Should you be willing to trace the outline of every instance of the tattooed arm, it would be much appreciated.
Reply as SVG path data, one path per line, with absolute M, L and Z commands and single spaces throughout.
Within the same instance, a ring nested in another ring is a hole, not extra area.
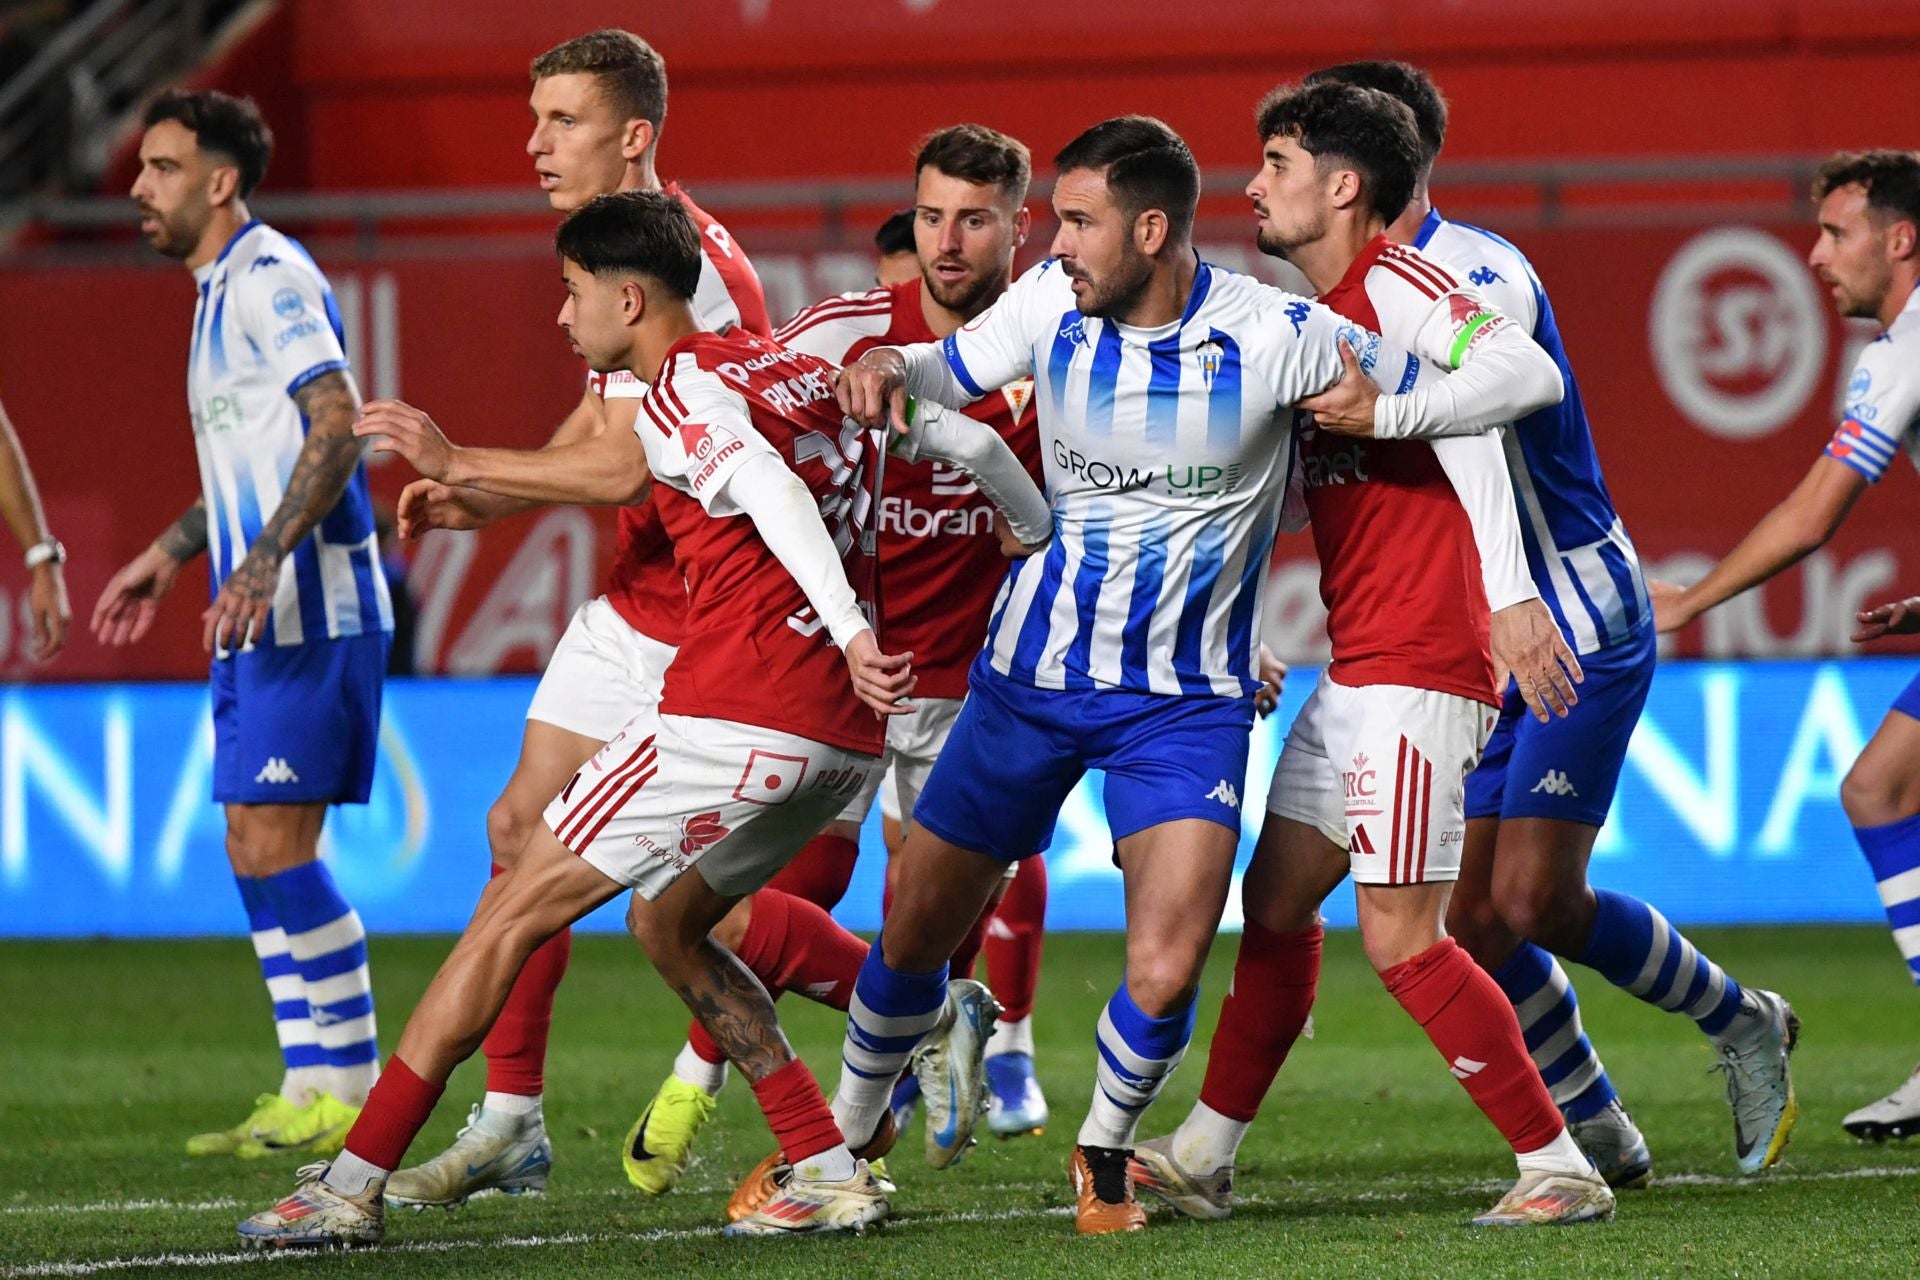
M 285 556 L 306 537 L 339 500 L 361 459 L 362 447 L 352 430 L 360 398 L 348 372 L 334 369 L 300 386 L 293 397 L 309 424 L 307 437 L 278 504 L 238 568 L 227 578 L 213 604 L 203 613 L 203 645 L 209 650 L 236 649 L 263 634 Z
M 149 631 L 162 599 L 169 590 L 182 566 L 208 548 L 207 514 L 203 497 L 195 502 L 148 547 L 115 574 L 101 594 L 92 615 L 91 630 L 101 644 L 117 648 L 138 641 Z

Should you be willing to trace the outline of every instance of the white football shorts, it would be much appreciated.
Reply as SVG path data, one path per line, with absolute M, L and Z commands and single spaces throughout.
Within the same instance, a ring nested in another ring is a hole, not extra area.
M 727 721 L 664 715 L 651 708 L 630 720 L 573 778 L 545 810 L 545 821 L 564 845 L 608 876 L 653 900 L 686 871 L 694 868 L 717 894 L 741 897 L 760 888 L 833 819 L 879 769 L 876 758 L 774 730 Z
M 602 595 L 579 606 L 552 654 L 528 708 L 527 718 L 604 742 L 611 740 L 634 717 L 659 705 L 665 670 L 677 650 L 634 629 Z
M 913 809 L 936 760 L 949 735 L 964 699 L 918 699 L 913 711 L 888 719 L 885 750 L 868 786 L 851 800 L 837 820 L 857 825 L 864 822 L 877 795 L 880 799 L 883 815 L 902 821 L 904 827 L 910 827 Z
M 1323 676 L 1293 722 L 1275 769 L 1266 806 L 1270 813 L 1314 826 L 1349 853 L 1352 879 L 1364 884 L 1411 884 L 1457 880 L 1465 834 L 1464 780 L 1479 762 L 1497 715 L 1492 706 L 1462 696 L 1400 685 L 1343 686 Z

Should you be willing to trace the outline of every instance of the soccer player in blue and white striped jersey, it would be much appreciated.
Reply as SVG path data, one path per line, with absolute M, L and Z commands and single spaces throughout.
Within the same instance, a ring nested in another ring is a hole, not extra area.
M 1127 1158 L 1137 1120 L 1184 1054 L 1192 1029 L 1199 971 L 1217 928 L 1237 847 L 1258 645 L 1255 625 L 1291 456 L 1293 408 L 1341 383 L 1343 333 L 1384 389 L 1376 414 L 1422 424 L 1473 414 L 1473 395 L 1451 376 L 1420 387 L 1421 364 L 1316 304 L 1197 260 L 1190 243 L 1199 174 L 1186 145 L 1160 121 L 1125 116 L 1091 127 L 1057 156 L 1055 257 L 1026 273 L 992 308 L 940 343 L 874 350 L 841 375 L 842 406 L 865 422 L 899 415 L 907 393 L 957 406 L 1020 377 L 1034 376 L 1055 537 L 1010 573 L 970 679 L 970 694 L 922 795 L 899 866 L 894 909 L 855 986 L 835 1114 L 850 1142 L 863 1142 L 884 1123 L 890 1084 L 912 1048 L 932 1032 L 954 1078 L 949 1141 L 964 1142 L 986 1020 L 963 1000 L 943 1013 L 947 956 L 1010 862 L 1045 848 L 1060 804 L 1087 769 L 1105 770 L 1105 804 L 1127 888 L 1127 974 L 1098 1023 L 1098 1084 L 1071 1163 L 1082 1233 L 1138 1230 L 1145 1222 L 1127 1179 Z
M 1544 722 L 1534 719 L 1511 690 L 1479 767 L 1468 777 L 1466 842 L 1461 876 L 1448 913 L 1448 929 L 1494 977 L 1518 1009 L 1527 1046 L 1577 1139 L 1613 1185 L 1643 1186 L 1652 1161 L 1581 1026 L 1575 994 L 1555 955 L 1578 960 L 1645 1002 L 1693 1019 L 1726 1060 L 1738 1166 L 1749 1173 L 1776 1161 L 1794 1122 L 1788 1056 L 1796 1026 L 1791 1009 L 1776 994 L 1742 986 L 1696 948 L 1651 905 L 1624 894 L 1588 886 L 1587 862 L 1612 800 L 1628 744 L 1651 683 L 1655 660 L 1653 613 L 1637 557 L 1607 492 L 1574 376 L 1544 289 L 1521 251 L 1490 231 L 1445 220 L 1433 207 L 1427 184 L 1446 132 L 1446 103 L 1427 74 L 1402 62 L 1360 62 L 1315 71 L 1306 82 L 1331 79 L 1386 91 L 1412 109 L 1427 155 L 1413 201 L 1387 233 L 1464 276 L 1504 313 L 1523 323 L 1560 366 L 1566 391 L 1561 402 L 1514 423 L 1504 439 L 1530 570 L 1585 671 L 1577 714 Z
M 1834 155 L 1821 167 L 1813 186 L 1819 232 L 1808 260 L 1844 316 L 1875 320 L 1881 329 L 1862 349 L 1847 381 L 1843 419 L 1800 483 L 1700 581 L 1686 588 L 1652 583 L 1659 630 L 1677 630 L 1706 610 L 1780 573 L 1825 543 L 1902 450 L 1920 465 L 1920 151 L 1874 150 Z M 1897 946 L 1915 982 L 1920 984 L 1920 679 L 1913 681 L 1895 702 L 1841 783 L 1840 798 L 1879 890 Z M 1920 1073 L 1919 1069 L 1889 1095 L 1847 1114 L 1841 1124 L 1857 1137 L 1874 1140 L 1920 1134 Z M 1920 632 L 1920 597 L 1862 611 L 1852 640 L 1864 644 L 1887 634 Z
M 208 552 L 214 601 L 202 616 L 211 669 L 215 745 L 213 798 L 226 807 L 227 847 L 273 1006 L 285 1070 L 282 1081 L 239 1126 L 189 1140 L 191 1155 L 336 1151 L 379 1071 L 364 928 L 316 854 L 328 804 L 366 802 L 372 783 L 383 679 L 393 623 L 358 442 L 351 431 L 359 397 L 344 355 L 338 310 L 324 276 L 299 244 L 250 217 L 245 204 L 271 158 L 272 137 L 253 104 L 215 92 L 163 94 L 148 110 L 134 195 L 148 242 L 192 271 L 197 292 L 188 378 L 189 405 L 204 492 L 188 511 L 110 581 L 94 611 L 93 630 L 106 645 L 130 644 L 144 636 L 185 561 Z

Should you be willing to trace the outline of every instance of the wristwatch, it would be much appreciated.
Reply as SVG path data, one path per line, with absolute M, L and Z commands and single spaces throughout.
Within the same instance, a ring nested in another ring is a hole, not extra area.
M 47 563 L 64 564 L 67 559 L 67 550 L 57 538 L 49 537 L 47 539 L 27 550 L 24 558 L 26 567 L 31 570 Z

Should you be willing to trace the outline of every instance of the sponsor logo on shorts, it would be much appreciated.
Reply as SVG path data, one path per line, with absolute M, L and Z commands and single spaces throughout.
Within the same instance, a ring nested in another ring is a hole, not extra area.
M 850 796 L 859 790 L 868 775 L 866 769 L 852 765 L 837 769 L 826 769 L 815 774 L 811 789 L 839 796 Z
M 729 829 L 721 823 L 718 810 L 699 814 L 681 819 L 680 828 L 682 837 L 679 844 L 680 854 L 690 856 L 697 855 L 729 834 Z
M 1362 751 L 1353 757 L 1351 769 L 1343 771 L 1346 811 L 1348 816 L 1377 814 L 1381 812 L 1377 802 L 1377 774 L 1368 755 Z
M 1205 798 L 1216 800 L 1236 810 L 1239 808 L 1239 799 L 1235 788 L 1223 778 Z
M 1557 797 L 1569 797 L 1578 798 L 1578 792 L 1572 785 L 1564 772 L 1549 769 L 1544 776 L 1531 790 L 1530 795 L 1544 792 Z
M 268 784 L 299 783 L 299 776 L 283 757 L 270 757 L 254 778 L 254 782 Z

